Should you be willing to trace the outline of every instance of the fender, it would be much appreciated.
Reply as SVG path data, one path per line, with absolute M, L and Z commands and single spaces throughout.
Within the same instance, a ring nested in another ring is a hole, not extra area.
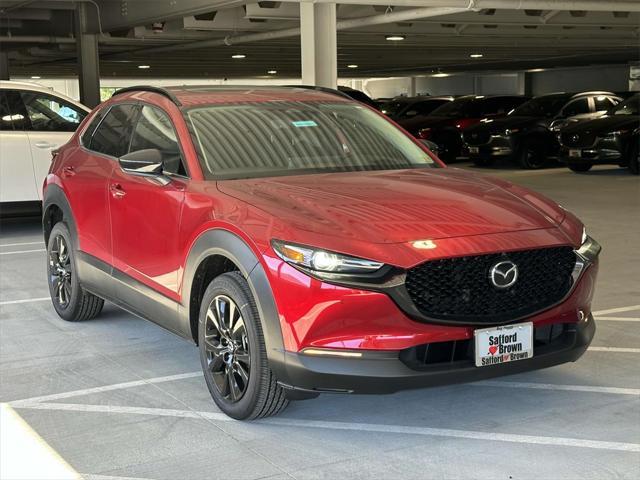
M 266 272 L 253 250 L 238 236 L 226 230 L 217 229 L 206 231 L 199 236 L 192 246 L 185 265 L 184 283 L 182 288 L 183 296 L 183 302 L 179 307 L 179 311 L 182 335 L 188 338 L 193 338 L 190 322 L 191 300 L 191 290 L 195 274 L 198 267 L 207 257 L 214 255 L 223 255 L 233 262 L 247 280 L 256 303 L 260 319 L 267 351 L 267 356 L 271 367 L 277 378 L 283 379 L 285 375 L 284 360 L 284 347 L 278 311 Z
M 77 252 L 78 248 L 77 239 L 78 239 L 76 223 L 70 205 L 62 188 L 56 184 L 50 183 L 46 187 L 44 192 L 42 214 L 43 236 L 44 234 L 45 244 L 48 244 L 48 232 L 50 232 L 53 226 L 51 223 L 50 210 L 51 206 L 57 206 L 63 213 L 63 217 L 72 235 L 72 240 L 74 243 L 73 247 Z

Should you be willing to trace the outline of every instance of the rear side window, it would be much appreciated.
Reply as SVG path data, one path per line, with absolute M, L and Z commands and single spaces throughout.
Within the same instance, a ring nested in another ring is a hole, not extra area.
M 127 104 L 120 104 L 112 107 L 105 116 L 103 120 L 93 134 L 88 148 L 94 151 L 107 155 L 115 157 L 119 157 L 127 153 L 131 137 L 131 133 L 134 119 L 138 109 L 137 105 Z
M 2 90 L 0 93 L 0 130 L 11 130 L 22 131 L 30 129 L 30 122 L 25 108 L 20 95 L 18 91 L 10 90 Z
M 599 112 L 608 110 L 612 107 L 616 105 L 619 101 L 612 97 L 602 95 L 593 98 L 594 102 L 595 111 Z
M 54 96 L 38 92 L 22 91 L 21 95 L 31 123 L 31 130 L 36 131 L 71 132 L 75 131 L 83 119 L 87 116 L 87 112 L 72 104 Z
M 142 108 L 131 139 L 130 152 L 148 149 L 158 149 L 161 153 L 164 166 L 163 169 L 166 172 L 185 176 L 186 172 L 182 160 L 181 152 L 178 143 L 176 134 L 170 119 L 166 113 L 160 109 L 144 105 Z

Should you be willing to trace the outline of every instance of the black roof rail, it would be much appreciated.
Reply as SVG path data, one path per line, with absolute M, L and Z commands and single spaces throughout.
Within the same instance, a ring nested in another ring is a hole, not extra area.
M 182 104 L 176 96 L 172 94 L 169 90 L 160 87 L 150 86 L 129 86 L 131 87 L 126 87 L 116 90 L 112 95 L 112 97 L 125 93 L 139 91 L 143 91 L 155 93 L 159 94 L 164 96 L 173 102 L 178 107 L 182 106 Z
M 350 100 L 353 100 L 349 95 L 337 89 L 327 87 L 308 85 L 285 85 L 285 87 L 294 88 L 299 88 L 303 89 L 314 90 L 332 94 L 337 95 Z

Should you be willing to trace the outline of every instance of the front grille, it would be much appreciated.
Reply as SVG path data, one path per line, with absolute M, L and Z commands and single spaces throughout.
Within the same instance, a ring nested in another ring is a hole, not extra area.
M 471 131 L 465 131 L 463 134 L 463 138 L 466 144 L 474 146 L 478 146 L 488 144 L 491 138 L 490 134 L 488 130 L 473 130 Z
M 560 136 L 561 142 L 564 146 L 574 148 L 587 148 L 591 147 L 595 144 L 596 138 L 595 134 L 590 132 L 582 131 L 584 132 L 566 133 L 561 133 Z
M 443 366 L 448 364 L 465 365 L 475 364 L 474 339 L 466 339 L 418 345 L 401 351 L 399 357 L 407 366 L 413 369 L 423 369 L 427 367 Z M 560 348 L 566 345 L 572 334 L 571 324 L 550 324 L 534 328 L 534 355 L 543 353 Z
M 576 257 L 571 247 L 554 247 L 550 248 L 505 253 L 462 257 L 429 261 L 407 271 L 405 287 L 415 306 L 422 315 L 431 319 L 460 323 L 503 323 L 521 318 L 554 305 L 566 296 L 572 285 L 572 272 L 575 265 Z M 489 277 L 491 268 L 499 262 L 509 260 L 518 266 L 518 279 L 512 287 L 499 289 L 492 285 Z

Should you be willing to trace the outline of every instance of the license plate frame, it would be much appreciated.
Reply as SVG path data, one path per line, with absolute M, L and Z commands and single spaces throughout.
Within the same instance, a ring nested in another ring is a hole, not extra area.
M 474 330 L 475 362 L 476 367 L 484 367 L 501 364 L 533 358 L 534 354 L 533 341 L 533 336 L 534 330 L 532 322 L 526 322 L 517 324 L 478 329 Z
M 479 147 L 469 146 L 468 149 L 469 153 L 472 154 L 479 154 Z
M 579 149 L 570 149 L 569 152 L 569 158 L 581 158 L 582 156 L 582 151 Z

